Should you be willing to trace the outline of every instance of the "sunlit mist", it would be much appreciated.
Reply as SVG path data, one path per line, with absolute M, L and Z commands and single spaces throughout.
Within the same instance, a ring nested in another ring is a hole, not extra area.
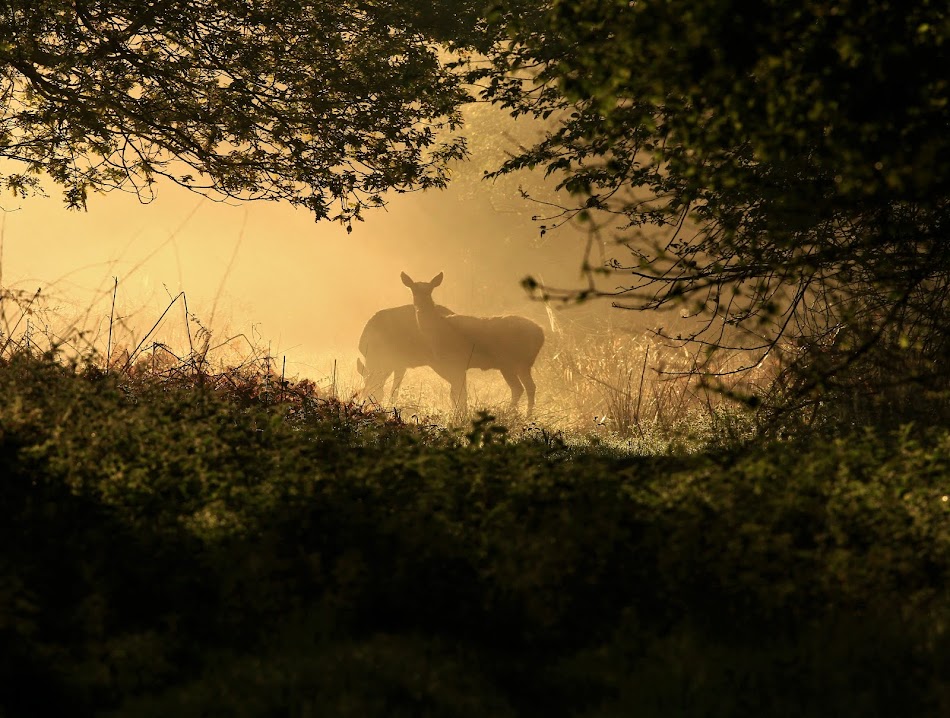
M 341 224 L 314 222 L 308 212 L 277 203 L 216 202 L 169 184 L 159 184 L 156 200 L 144 205 L 136 196 L 117 192 L 91 197 L 87 213 L 66 210 L 57 195 L 3 202 L 2 286 L 27 297 L 41 290 L 28 319 L 54 340 L 80 331 L 86 344 L 100 353 L 130 351 L 143 342 L 162 344 L 181 357 L 200 328 L 211 333 L 213 346 L 228 341 L 234 353 L 252 345 L 285 365 L 287 373 L 335 383 L 344 393 L 358 388 L 355 364 L 359 335 L 367 319 L 379 309 L 410 303 L 411 297 L 398 278 L 402 270 L 423 278 L 443 271 L 446 278 L 435 299 L 458 312 L 474 314 L 522 314 L 550 329 L 553 315 L 542 303 L 530 299 L 519 283 L 529 273 L 553 284 L 577 285 L 584 244 L 583 234 L 573 226 L 542 234 L 535 219 L 540 206 L 521 197 L 515 180 L 494 184 L 476 178 L 499 149 L 499 141 L 488 137 L 474 141 L 473 168 L 460 167 L 458 182 L 445 191 L 387 195 L 387 208 L 368 212 L 349 235 Z M 411 383 L 412 376 L 427 379 L 427 368 L 411 371 L 406 400 L 427 401 L 427 395 Z M 473 379 L 473 398 L 490 396 L 491 376 Z M 528 177 L 543 193 L 545 184 Z M 185 305 L 193 320 L 186 327 Z

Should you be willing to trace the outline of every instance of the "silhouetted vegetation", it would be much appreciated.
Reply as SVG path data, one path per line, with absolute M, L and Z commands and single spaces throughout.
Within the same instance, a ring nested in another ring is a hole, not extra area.
M 464 155 L 464 141 L 435 135 L 459 126 L 458 105 L 468 96 L 439 60 L 437 49 L 425 32 L 438 32 L 438 20 L 430 15 L 426 29 L 412 25 L 412 18 L 385 3 L 219 0 L 162 1 L 112 0 L 89 2 L 15 0 L 0 7 L 0 141 L 0 157 L 7 163 L 0 178 L 4 186 L 22 197 L 42 189 L 41 175 L 61 187 L 68 207 L 85 208 L 90 193 L 123 188 L 149 201 L 160 178 L 214 198 L 281 199 L 309 209 L 317 219 L 332 217 L 348 224 L 361 218 L 362 208 L 383 205 L 381 193 L 390 188 L 405 191 L 446 185 L 446 162 Z
M 217 198 L 284 199 L 349 225 L 388 191 L 439 188 L 466 150 L 458 110 L 472 92 L 549 128 L 490 176 L 543 166 L 577 202 L 550 206 L 554 222 L 588 221 L 592 238 L 616 242 L 587 267 L 589 286 L 557 291 L 529 278 L 526 288 L 549 300 L 614 296 L 620 306 L 706 317 L 698 328 L 590 348 L 555 328 L 538 379 L 578 389 L 571 401 L 628 442 L 574 441 L 550 426 L 482 415 L 461 429 L 347 402 L 318 386 L 254 368 L 211 370 L 211 335 L 185 307 L 189 349 L 184 361 L 156 341 L 114 353 L 111 315 L 104 362 L 89 358 L 103 340 L 81 336 L 65 361 L 66 340 L 45 328 L 50 352 L 38 351 L 35 301 L 0 287 L 0 298 L 22 309 L 0 340 L 0 716 L 160 716 L 939 716 L 950 715 L 950 445 L 947 311 L 949 294 L 947 17 L 939 3 L 762 3 L 743 11 L 721 0 L 509 2 L 489 10 L 467 0 L 451 3 L 200 0 L 14 1 L 0 9 L 0 153 L 5 187 L 19 197 L 42 190 L 43 175 L 62 188 L 67 205 L 82 209 L 91 190 L 130 189 L 147 201 L 160 178 Z M 693 348 L 672 364 L 650 358 L 662 340 Z M 622 287 L 604 291 L 597 280 L 622 276 Z M 702 401 L 704 431 L 691 424 Z
M 195 371 L 132 379 L 18 353 L 0 363 L 0 507 L 0 709 L 6 715 L 545 715 L 826 715 L 937 716 L 950 709 L 948 470 L 950 439 L 945 433 L 858 435 L 845 442 L 775 443 L 735 453 L 647 458 L 569 446 L 557 433 L 509 430 L 483 415 L 463 432 L 410 423 L 324 397 L 311 386 L 239 373 L 216 376 Z
M 950 96 L 945 70 L 950 29 L 945 8 L 929 2 L 845 4 L 763 1 L 750 8 L 719 0 L 637 1 L 569 0 L 545 4 L 543 11 L 509 12 L 513 3 L 499 3 L 494 19 L 508 35 L 486 59 L 478 57 L 468 67 L 484 98 L 510 109 L 513 114 L 547 120 L 550 132 L 510 156 L 497 175 L 540 166 L 573 198 L 561 207 L 545 206 L 548 227 L 574 219 L 587 222 L 601 254 L 588 257 L 586 286 L 560 289 L 529 279 L 526 286 L 544 296 L 579 300 L 607 296 L 626 309 L 674 307 L 706 320 L 672 338 L 714 350 L 746 349 L 750 367 L 779 352 L 788 370 L 777 414 L 804 411 L 838 417 L 851 400 L 871 395 L 889 403 L 895 386 L 945 390 L 948 386 L 946 313 L 950 273 L 947 232 L 950 221 Z M 875 420 L 874 402 L 863 401 L 849 420 Z M 891 421 L 906 401 L 899 401 L 883 418 Z M 914 419 L 921 406 L 917 403 L 902 418 Z M 714 378 L 713 366 L 697 370 Z

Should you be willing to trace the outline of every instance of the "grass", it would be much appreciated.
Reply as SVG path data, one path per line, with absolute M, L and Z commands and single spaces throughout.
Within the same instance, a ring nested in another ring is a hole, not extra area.
M 546 343 L 533 371 L 538 385 L 538 402 L 532 422 L 508 408 L 510 391 L 498 372 L 469 371 L 469 416 L 459 418 L 451 411 L 448 385 L 426 366 L 408 371 L 396 408 L 383 404 L 412 422 L 464 426 L 481 411 L 487 411 L 515 433 L 537 429 L 562 434 L 570 444 L 605 446 L 639 455 L 699 450 L 724 440 L 739 444 L 753 434 L 755 416 L 702 385 L 699 359 L 682 348 L 674 348 L 647 335 L 636 335 L 612 329 L 570 325 L 560 313 L 550 312 Z M 0 297 L 0 357 L 19 350 L 38 355 L 49 351 L 68 360 L 88 363 L 127 376 L 251 372 L 282 380 L 309 381 L 325 397 L 358 401 L 362 381 L 355 370 L 357 350 L 309 356 L 305 376 L 301 377 L 299 361 L 288 373 L 286 356 L 274 356 L 264 337 L 224 327 L 210 327 L 189 307 L 187 293 L 173 294 L 157 317 L 145 317 L 141 311 L 116 306 L 116 284 L 100 294 L 99 303 L 84 310 L 45 292 L 8 292 Z M 744 377 L 747 386 L 763 379 L 762 372 Z

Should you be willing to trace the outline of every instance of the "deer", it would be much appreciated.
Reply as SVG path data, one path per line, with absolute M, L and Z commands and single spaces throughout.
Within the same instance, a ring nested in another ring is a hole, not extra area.
M 359 341 L 359 350 L 366 362 L 357 357 L 357 371 L 363 377 L 364 385 L 361 395 L 378 402 L 382 397 L 384 386 L 389 377 L 393 377 L 389 403 L 395 404 L 401 384 L 408 368 L 433 365 L 431 353 L 419 330 L 414 306 L 410 304 L 380 310 L 367 321 Z M 452 313 L 447 307 L 436 306 L 436 312 L 444 315 Z
M 443 282 L 442 271 L 428 282 L 416 282 L 403 271 L 401 277 L 403 283 L 412 293 L 415 316 L 419 331 L 431 354 L 433 368 L 451 385 L 451 398 L 456 411 L 462 413 L 467 412 L 467 373 L 468 369 L 499 370 L 511 390 L 511 409 L 516 409 L 522 395 L 527 393 L 527 417 L 531 417 L 535 402 L 536 386 L 532 376 L 532 368 L 544 342 L 544 331 L 538 324 L 524 317 L 511 315 L 485 317 L 456 314 L 441 314 L 432 297 L 433 290 Z

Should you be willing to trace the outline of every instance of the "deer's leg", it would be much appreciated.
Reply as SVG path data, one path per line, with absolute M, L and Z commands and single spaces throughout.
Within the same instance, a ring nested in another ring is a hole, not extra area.
M 531 373 L 531 368 L 530 366 L 524 371 L 519 373 L 519 377 L 525 388 L 527 395 L 527 417 L 530 418 L 532 414 L 535 402 L 536 386 Z
M 511 408 L 515 409 L 521 397 L 524 392 L 524 388 L 517 372 L 513 370 L 508 370 L 502 369 L 502 374 L 511 391 Z
M 394 369 L 392 386 L 391 391 L 391 404 L 395 405 L 399 391 L 407 369 L 405 366 L 401 366 Z
M 388 376 L 388 372 L 384 373 L 375 370 L 366 372 L 365 377 L 365 382 L 362 394 L 363 397 L 373 402 L 378 404 L 382 403 L 384 385 Z

